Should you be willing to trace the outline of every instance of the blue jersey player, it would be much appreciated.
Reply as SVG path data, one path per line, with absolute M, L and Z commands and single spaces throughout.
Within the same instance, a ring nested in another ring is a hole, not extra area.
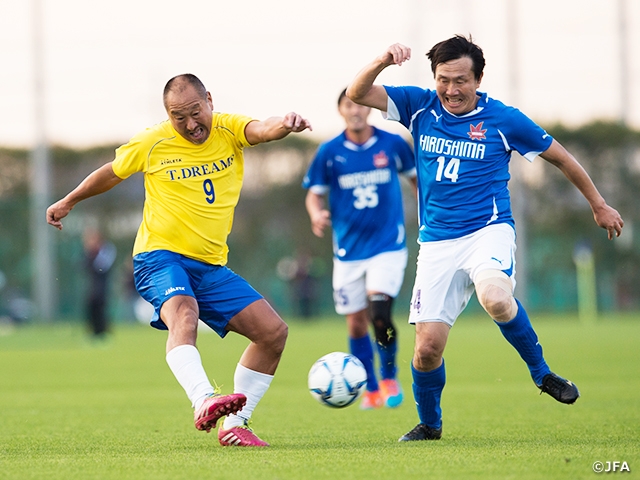
M 334 251 L 333 286 L 336 312 L 346 317 L 351 352 L 363 362 L 368 374 L 367 390 L 360 405 L 362 409 L 378 408 L 383 406 L 396 407 L 402 402 L 403 394 L 397 378 L 396 358 L 397 344 L 397 331 L 391 319 L 392 302 L 401 288 L 407 260 L 403 206 L 399 174 L 407 176 L 415 186 L 415 164 L 412 150 L 402 137 L 378 129 L 366 123 L 371 109 L 357 104 L 347 98 L 345 89 L 339 96 L 338 109 L 346 124 L 344 132 L 320 146 L 303 181 L 303 186 L 308 189 L 306 205 L 310 218 L 313 233 L 322 238 L 325 228 L 332 226 Z M 380 360 L 380 382 L 377 381 L 374 366 L 374 351 L 368 330 L 372 323 Z M 328 210 L 325 198 L 328 194 Z
M 526 363 L 537 387 L 561 403 L 573 404 L 580 395 L 575 385 L 552 372 L 545 361 L 537 336 L 522 305 L 513 296 L 515 281 L 515 228 L 510 206 L 508 183 L 511 152 L 516 151 L 530 161 L 539 156 L 559 168 L 588 201 L 597 224 L 607 230 L 609 239 L 621 233 L 623 221 L 618 212 L 607 204 L 584 169 L 567 150 L 521 112 L 478 92 L 485 63 L 482 50 L 468 38 L 455 36 L 436 45 L 427 53 L 435 80 L 435 90 L 374 85 L 376 77 L 389 65 L 400 65 L 410 58 L 410 48 L 400 44 L 392 45 L 359 72 L 348 88 L 347 95 L 355 102 L 384 111 L 388 119 L 398 121 L 409 129 L 413 137 L 418 179 L 419 229 L 420 249 L 409 320 L 416 328 L 416 341 L 412 366 L 413 388 L 420 424 L 399 439 L 405 441 L 440 439 L 442 431 L 440 399 L 445 383 L 445 366 L 443 355 L 450 329 L 475 290 L 479 302 Z

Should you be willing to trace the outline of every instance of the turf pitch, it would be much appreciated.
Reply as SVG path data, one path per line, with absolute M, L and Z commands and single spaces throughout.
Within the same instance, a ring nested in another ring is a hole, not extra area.
M 357 406 L 334 410 L 318 404 L 306 390 L 306 375 L 312 363 L 323 354 L 347 348 L 345 325 L 339 317 L 312 321 L 290 320 L 289 340 L 275 380 L 253 416 L 254 431 L 273 446 L 266 449 L 237 449 L 220 447 L 216 435 L 195 431 L 189 402 L 164 361 L 164 341 L 167 334 L 142 325 L 118 324 L 108 345 L 90 345 L 79 324 L 31 325 L 0 336 L 0 479 L 149 479 L 238 478 L 267 479 L 569 479 L 594 478 L 594 462 L 625 461 L 632 471 L 616 474 L 640 479 L 640 315 L 603 315 L 596 325 L 581 325 L 574 316 L 532 316 L 551 369 L 575 382 L 583 395 L 574 406 L 560 405 L 548 396 L 538 394 L 525 365 L 487 317 L 462 317 L 452 331 L 445 356 L 447 364 L 447 383 L 443 396 L 443 440 L 399 445 L 397 438 L 418 423 L 412 397 L 409 365 L 413 344 L 413 330 L 399 314 L 400 374 L 407 399 L 396 410 L 360 411 Z M 231 333 L 224 341 L 213 334 L 201 334 L 198 342 L 205 368 L 226 393 L 232 390 L 234 367 L 247 341 Z

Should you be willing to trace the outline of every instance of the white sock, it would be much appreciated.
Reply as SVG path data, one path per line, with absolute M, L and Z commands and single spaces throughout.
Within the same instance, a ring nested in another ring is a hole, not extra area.
M 237 426 L 243 425 L 245 421 L 250 419 L 255 408 L 270 386 L 273 376 L 251 370 L 238 363 L 234 375 L 234 393 L 242 393 L 247 397 L 247 401 L 244 407 L 239 411 L 237 415 L 228 415 L 225 419 L 223 427 L 225 430 Z
M 180 345 L 168 352 L 166 356 L 166 360 L 172 372 L 185 391 L 195 410 L 200 407 L 208 395 L 214 393 L 214 389 L 209 380 L 204 370 L 199 352 L 195 346 L 189 345 Z

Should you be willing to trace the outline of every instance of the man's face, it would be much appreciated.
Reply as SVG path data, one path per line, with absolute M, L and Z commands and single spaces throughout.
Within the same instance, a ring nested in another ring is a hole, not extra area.
M 436 92 L 443 106 L 451 113 L 458 115 L 466 114 L 476 108 L 478 98 L 476 92 L 482 77 L 476 81 L 472 68 L 473 64 L 471 58 L 467 57 L 463 57 L 458 59 L 443 63 L 437 65 L 435 70 Z
M 368 128 L 367 119 L 371 111 L 371 108 L 357 104 L 345 96 L 341 101 L 338 109 L 340 114 L 344 119 L 346 124 L 347 130 L 354 132 L 361 132 Z
M 208 91 L 205 100 L 200 96 L 195 88 L 187 84 L 184 89 L 169 92 L 165 100 L 167 112 L 172 125 L 177 132 L 184 138 L 194 144 L 202 144 L 208 139 L 211 131 L 213 106 L 211 96 Z

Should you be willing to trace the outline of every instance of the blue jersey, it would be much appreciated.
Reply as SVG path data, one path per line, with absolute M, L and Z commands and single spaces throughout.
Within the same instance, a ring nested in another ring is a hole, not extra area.
M 329 207 L 332 222 L 334 254 L 339 260 L 350 261 L 367 259 L 381 253 L 403 249 L 406 245 L 402 196 L 398 173 L 415 176 L 415 164 L 413 154 L 407 142 L 400 136 L 374 128 L 374 135 L 361 146 L 349 141 L 344 132 L 335 138 L 320 145 L 304 179 L 302 186 L 318 194 L 329 193 Z
M 413 135 L 418 180 L 419 240 L 424 242 L 458 238 L 476 231 L 490 224 L 507 223 L 514 226 L 508 187 L 510 153 L 515 150 L 530 161 L 550 147 L 553 139 L 540 127 L 518 110 L 482 94 L 475 110 L 459 117 L 444 109 L 435 91 L 412 87 L 384 87 L 389 97 L 387 119 L 400 121 Z

